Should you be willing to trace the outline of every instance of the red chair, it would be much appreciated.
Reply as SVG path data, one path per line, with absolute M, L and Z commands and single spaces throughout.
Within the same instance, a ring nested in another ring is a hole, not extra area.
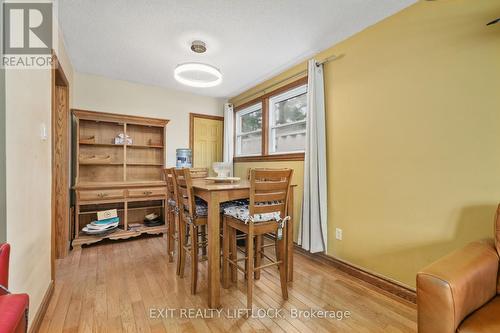
M 0 245 L 0 333 L 16 333 L 27 332 L 28 324 L 29 295 L 25 294 L 11 294 L 8 289 L 9 258 L 10 250 L 10 244 L 4 243 Z

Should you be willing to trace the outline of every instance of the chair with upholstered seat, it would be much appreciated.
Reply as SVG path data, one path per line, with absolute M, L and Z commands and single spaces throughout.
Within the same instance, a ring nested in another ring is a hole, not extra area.
M 207 225 L 207 205 L 201 200 L 195 198 L 193 190 L 190 169 L 173 169 L 174 175 L 173 179 L 175 192 L 179 211 L 178 223 L 178 257 L 177 272 L 181 279 L 184 275 L 186 254 L 191 257 L 191 293 L 195 295 L 197 287 L 199 252 L 199 248 L 206 248 L 207 244 L 206 235 L 204 231 L 200 231 L 200 227 Z
M 13 294 L 8 290 L 9 272 L 9 267 L 10 245 L 6 243 L 2 243 L 0 246 L 0 332 L 4 332 L 23 333 L 28 331 L 28 321 L 29 299 L 28 294 Z
M 233 282 L 236 278 L 235 269 L 244 270 L 247 281 L 247 308 L 252 309 L 253 279 L 256 271 L 275 265 L 279 267 L 281 289 L 283 298 L 288 300 L 286 268 L 286 232 L 288 217 L 286 216 L 287 206 L 290 190 L 290 181 L 293 173 L 292 169 L 251 169 L 250 174 L 250 200 L 248 206 L 241 206 L 225 210 L 223 222 L 224 233 L 223 256 L 223 288 L 228 288 L 231 273 Z M 254 263 L 254 257 L 260 257 L 262 252 L 262 244 L 258 244 L 254 250 L 254 239 L 269 233 L 274 233 L 277 251 L 276 260 L 266 256 L 271 262 L 260 266 L 260 261 Z M 246 235 L 246 257 L 239 259 L 237 257 L 236 232 L 238 230 Z M 245 260 L 245 268 L 240 267 L 237 262 Z

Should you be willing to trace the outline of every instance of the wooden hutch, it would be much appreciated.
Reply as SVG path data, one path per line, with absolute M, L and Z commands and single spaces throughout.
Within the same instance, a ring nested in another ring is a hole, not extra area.
M 167 233 L 166 225 L 147 227 L 142 223 L 146 214 L 157 213 L 165 221 L 166 186 L 162 174 L 165 163 L 165 139 L 167 120 L 80 110 L 72 110 L 75 129 L 74 161 L 76 177 L 74 185 L 75 197 L 74 238 L 72 242 L 73 247 L 79 247 L 84 244 L 91 244 L 104 239 L 123 239 L 137 236 L 145 233 L 152 234 Z M 97 218 L 97 212 L 109 209 L 117 209 L 120 220 L 119 228 L 110 234 L 99 236 L 87 235 L 81 231 L 83 227 Z M 115 144 L 115 140 L 120 134 L 129 138 L 133 141 Z

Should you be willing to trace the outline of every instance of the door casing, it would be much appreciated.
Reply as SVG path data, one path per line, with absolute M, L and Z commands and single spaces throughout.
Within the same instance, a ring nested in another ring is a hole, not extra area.
M 51 203 L 52 213 L 51 248 L 51 271 L 53 281 L 55 277 L 55 260 L 67 256 L 69 252 L 69 244 L 70 240 L 69 231 L 69 222 L 70 216 L 69 211 L 70 199 L 69 192 L 70 170 L 70 143 L 69 83 L 55 53 L 53 51 L 52 84 L 51 82 L 52 104 L 52 113 L 51 117 L 52 137 L 51 143 L 52 147 L 52 188 Z
M 190 138 L 189 142 L 190 144 L 190 148 L 192 151 L 192 157 L 193 167 L 208 167 L 211 173 L 211 166 L 201 166 L 196 164 L 197 160 L 196 159 L 195 144 L 196 137 L 195 119 L 205 119 L 213 121 L 218 121 L 222 122 L 222 130 L 220 136 L 221 136 L 221 140 L 220 144 L 223 151 L 224 142 L 224 138 L 223 127 L 224 117 L 220 116 L 209 115 L 194 113 L 190 113 Z M 223 157 L 223 153 L 221 150 L 221 160 Z

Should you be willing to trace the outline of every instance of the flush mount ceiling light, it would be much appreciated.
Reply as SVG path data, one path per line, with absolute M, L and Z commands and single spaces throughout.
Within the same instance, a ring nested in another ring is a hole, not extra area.
M 185 85 L 193 87 L 212 87 L 218 85 L 222 82 L 222 73 L 216 68 L 212 66 L 207 64 L 191 62 L 178 65 L 174 71 L 174 76 L 177 81 Z
M 196 53 L 202 53 L 206 52 L 206 45 L 203 41 L 199 40 L 196 40 L 192 42 L 191 46 L 191 50 Z

